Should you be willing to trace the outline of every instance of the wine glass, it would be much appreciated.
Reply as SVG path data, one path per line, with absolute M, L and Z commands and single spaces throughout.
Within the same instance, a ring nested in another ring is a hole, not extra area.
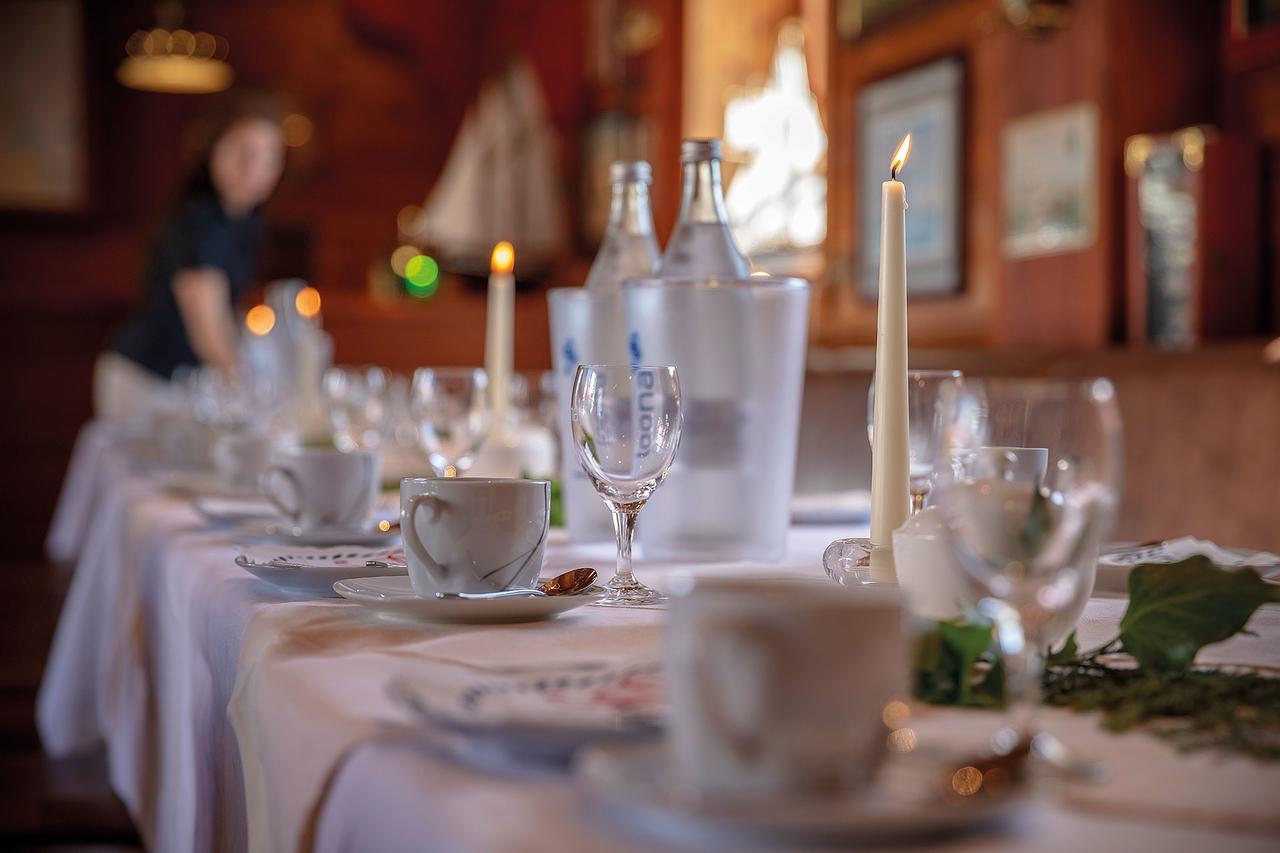
M 359 366 L 337 366 L 329 368 L 323 376 L 322 385 L 334 442 L 338 449 L 347 452 L 363 448 L 377 448 L 381 446 L 391 423 L 391 374 L 386 370 L 378 366 L 363 365 Z
M 666 476 L 679 444 L 682 423 L 680 390 L 676 368 L 620 365 L 578 366 L 571 394 L 571 425 L 577 457 L 589 480 L 612 512 L 617 540 L 617 565 L 614 577 L 606 584 L 607 593 L 599 604 L 628 606 L 653 604 L 665 600 L 663 595 L 636 580 L 632 571 L 631 548 L 638 513 Z
M 964 383 L 963 373 L 958 370 L 916 370 L 908 372 L 909 448 L 909 488 L 913 514 L 921 510 L 931 490 L 934 466 L 937 455 L 935 444 L 935 424 L 940 388 L 947 382 Z M 868 389 L 867 415 L 868 443 L 874 446 L 874 407 L 876 383 L 874 375 Z
M 1025 744 L 1038 756 L 1057 764 L 1064 753 L 1060 743 L 1035 729 L 1034 716 L 1039 703 L 1045 651 L 1061 614 L 1077 604 L 1082 588 L 1092 582 L 1090 556 L 1111 528 L 1118 505 L 1122 463 L 1121 421 L 1112 383 L 1102 378 L 1083 380 L 997 380 L 943 384 L 939 404 L 933 501 L 943 512 L 948 538 L 959 565 L 982 599 L 979 608 L 994 620 L 1004 662 L 1010 711 L 1009 725 L 994 738 L 996 748 L 1006 752 Z M 1016 438 L 1017 446 L 1003 443 Z
M 418 425 L 419 441 L 437 475 L 443 477 L 458 477 L 470 468 L 490 429 L 491 414 L 486 371 L 478 368 L 419 368 L 414 373 L 411 391 L 411 410 Z

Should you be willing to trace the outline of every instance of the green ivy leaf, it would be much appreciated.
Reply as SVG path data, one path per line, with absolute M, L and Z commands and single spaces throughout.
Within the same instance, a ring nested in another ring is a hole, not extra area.
M 1120 638 L 1126 651 L 1132 654 L 1142 668 L 1155 672 L 1173 673 L 1187 671 L 1203 646 L 1226 639 L 1243 629 L 1255 610 L 1263 603 L 1280 600 L 1280 586 L 1267 583 L 1252 569 L 1227 570 L 1216 567 L 1207 557 L 1196 555 L 1180 562 L 1166 565 L 1144 564 L 1133 568 L 1129 580 L 1130 601 L 1120 627 Z
M 943 622 L 921 637 L 917 644 L 915 665 L 916 695 L 923 701 L 933 704 L 990 707 L 999 707 L 1004 700 L 1003 672 L 994 644 L 991 624 L 969 624 L 958 622 Z M 978 673 L 977 664 L 984 661 L 992 664 L 985 673 Z
M 1078 656 L 1079 651 L 1075 631 L 1073 630 L 1067 638 L 1062 647 L 1048 655 L 1046 659 L 1046 665 L 1051 666 L 1059 666 L 1068 664 L 1075 660 Z

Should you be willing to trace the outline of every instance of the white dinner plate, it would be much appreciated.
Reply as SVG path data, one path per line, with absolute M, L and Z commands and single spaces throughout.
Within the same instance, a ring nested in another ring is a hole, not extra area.
M 273 505 L 264 499 L 226 498 L 202 496 L 193 499 L 192 503 L 194 508 L 206 521 L 217 526 L 228 527 L 250 522 L 265 522 L 278 519 L 279 514 Z
M 643 744 L 594 746 L 584 750 L 575 766 L 583 793 L 601 805 L 605 814 L 628 829 L 660 840 L 692 842 L 718 849 L 730 849 L 766 839 L 774 843 L 828 843 L 887 844 L 938 838 L 993 826 L 1011 815 L 1025 796 L 1022 787 L 1010 787 L 999 793 L 980 791 L 964 798 L 949 789 L 952 765 L 917 752 L 890 754 L 871 789 L 857 794 L 765 800 L 726 801 L 704 798 L 677 781 L 665 740 Z
M 261 498 L 261 493 L 257 486 L 230 486 L 216 472 L 209 470 L 186 470 L 180 469 L 159 471 L 156 475 L 159 482 L 169 491 L 177 495 L 187 497 L 209 497 L 233 499 L 248 499 Z
M 1130 573 L 1135 566 L 1142 564 L 1157 564 L 1177 562 L 1195 553 L 1202 553 L 1223 568 L 1232 569 L 1248 566 L 1255 569 L 1262 578 L 1280 582 L 1280 558 L 1273 554 L 1235 547 L 1221 546 L 1209 541 L 1195 540 L 1191 536 L 1154 543 L 1114 543 L 1104 548 L 1098 559 L 1095 591 L 1127 594 Z
M 301 547 L 242 546 L 235 563 L 248 572 L 287 593 L 312 597 L 338 598 L 333 584 L 345 578 L 383 577 L 398 573 L 407 573 L 402 550 L 351 545 L 346 547 L 320 548 Z M 374 560 L 378 565 L 367 565 Z
M 417 596 L 407 576 L 392 577 L 355 578 L 340 580 L 332 586 L 340 596 L 369 608 L 379 615 L 416 621 L 454 623 L 508 623 L 544 620 L 599 600 L 605 591 L 596 585 L 580 594 L 556 596 L 507 597 L 483 600 L 445 599 Z
M 428 734 L 447 733 L 461 740 L 449 752 L 464 761 L 477 753 L 485 762 L 499 755 L 511 761 L 566 767 L 577 751 L 592 744 L 634 742 L 657 737 L 666 708 L 658 663 L 617 666 L 602 662 L 584 661 L 557 666 L 532 666 L 509 677 L 495 677 L 479 680 L 458 691 L 441 690 L 439 685 L 412 674 L 397 675 L 388 684 L 388 695 L 413 712 Z
M 376 547 L 393 547 L 400 543 L 400 535 L 397 527 L 385 532 L 377 528 L 375 523 L 357 527 L 335 526 L 303 530 L 279 519 L 259 519 L 246 520 L 234 526 L 231 532 L 239 541 L 254 543 L 318 547 L 328 547 L 346 545 L 358 545 Z

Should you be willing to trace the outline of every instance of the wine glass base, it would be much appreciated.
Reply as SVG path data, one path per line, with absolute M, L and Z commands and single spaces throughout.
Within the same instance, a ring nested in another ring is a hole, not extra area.
M 669 600 L 667 596 L 633 579 L 622 579 L 615 576 L 605 585 L 606 595 L 594 604 L 601 606 L 629 607 L 646 606 L 663 603 Z

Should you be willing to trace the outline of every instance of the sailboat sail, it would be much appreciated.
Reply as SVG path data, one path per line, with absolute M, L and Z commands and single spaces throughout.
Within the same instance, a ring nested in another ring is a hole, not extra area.
M 458 271 L 487 270 L 491 248 L 499 239 L 513 241 L 525 270 L 558 256 L 566 243 L 566 226 L 555 136 L 548 119 L 545 102 L 535 73 L 526 61 L 517 58 L 500 77 L 486 84 L 464 119 L 444 169 L 409 237 L 421 244 L 435 247 Z

